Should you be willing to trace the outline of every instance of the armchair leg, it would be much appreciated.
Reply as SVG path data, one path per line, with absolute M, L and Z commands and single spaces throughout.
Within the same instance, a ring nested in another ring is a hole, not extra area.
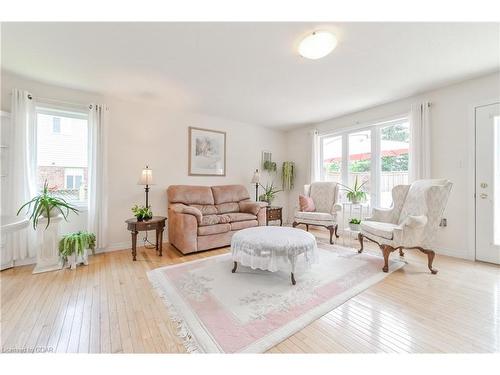
M 364 238 L 363 234 L 359 233 L 358 234 L 358 239 L 360 243 L 360 250 L 359 248 L 358 253 L 362 253 L 364 248 Z
M 295 228 L 299 223 L 298 224 L 295 220 L 292 224 L 292 227 Z
M 338 238 L 339 238 L 338 231 L 338 224 L 336 224 L 335 227 L 335 237 Z
M 431 272 L 431 274 L 437 274 L 438 270 L 432 268 L 433 261 L 435 256 L 435 252 L 433 250 L 429 250 L 418 247 L 418 248 L 420 251 L 428 256 L 428 267 Z
M 333 244 L 334 243 L 332 238 L 335 230 L 335 227 L 333 226 L 328 226 L 327 229 L 329 230 L 330 234 L 330 244 Z
M 404 257 L 405 253 L 404 255 L 403 248 L 400 248 L 399 251 L 399 255 L 402 257 Z
M 306 225 L 306 231 L 309 231 L 309 225 L 308 224 L 304 224 Z
M 384 266 L 382 270 L 387 273 L 389 269 L 388 262 L 389 257 L 390 253 L 396 250 L 397 249 L 389 245 L 381 245 L 380 247 L 383 253 L 384 261 Z

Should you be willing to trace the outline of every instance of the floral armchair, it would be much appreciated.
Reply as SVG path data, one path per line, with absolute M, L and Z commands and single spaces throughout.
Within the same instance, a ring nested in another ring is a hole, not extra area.
M 307 212 L 297 211 L 294 216 L 293 228 L 300 224 L 305 224 L 307 231 L 310 225 L 326 227 L 330 232 L 330 243 L 333 244 L 333 233 L 338 239 L 337 229 L 338 231 L 337 216 L 337 212 L 341 210 L 342 206 L 337 202 L 338 196 L 338 184 L 335 182 L 314 182 L 309 185 L 304 185 L 304 194 L 312 199 L 316 210 L 312 212 Z
M 452 183 L 445 179 L 433 180 L 419 180 L 409 185 L 403 185 L 395 186 L 392 191 L 393 205 L 392 209 L 373 209 L 372 216 L 361 223 L 361 230 L 358 236 L 361 246 L 359 253 L 363 252 L 363 242 L 364 238 L 378 244 L 383 253 L 384 261 L 383 271 L 388 273 L 388 257 L 393 251 L 399 250 L 400 255 L 404 256 L 403 249 L 417 249 L 424 253 L 428 256 L 428 267 L 432 274 L 436 274 L 438 270 L 431 268 L 436 253 L 431 250 L 436 233 L 452 187 Z

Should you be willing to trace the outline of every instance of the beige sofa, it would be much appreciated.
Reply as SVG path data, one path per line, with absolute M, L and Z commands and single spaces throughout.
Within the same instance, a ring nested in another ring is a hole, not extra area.
M 231 237 L 236 231 L 246 228 L 266 225 L 266 203 L 251 201 L 247 189 L 242 185 L 203 186 L 173 185 L 167 188 L 168 206 L 168 231 L 170 243 L 184 254 L 216 248 L 230 245 Z

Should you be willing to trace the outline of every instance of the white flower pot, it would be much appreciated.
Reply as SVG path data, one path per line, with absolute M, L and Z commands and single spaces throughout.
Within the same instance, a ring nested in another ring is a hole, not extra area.
M 357 224 L 349 223 L 349 228 L 350 226 L 351 231 L 359 231 L 360 229 L 360 224 Z
M 85 249 L 82 255 L 78 255 L 75 251 L 75 253 L 68 257 L 67 261 L 69 266 L 72 270 L 76 269 L 77 265 L 81 264 L 85 265 L 88 265 L 88 249 Z

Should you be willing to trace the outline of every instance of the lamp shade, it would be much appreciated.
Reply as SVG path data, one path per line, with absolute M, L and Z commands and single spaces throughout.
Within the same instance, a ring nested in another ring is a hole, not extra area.
M 152 185 L 154 184 L 153 179 L 153 172 L 147 165 L 146 168 L 142 170 L 142 171 L 138 184 L 141 185 Z
M 260 180 L 260 177 L 258 169 L 256 169 L 252 178 L 251 183 L 253 183 L 258 184 Z

